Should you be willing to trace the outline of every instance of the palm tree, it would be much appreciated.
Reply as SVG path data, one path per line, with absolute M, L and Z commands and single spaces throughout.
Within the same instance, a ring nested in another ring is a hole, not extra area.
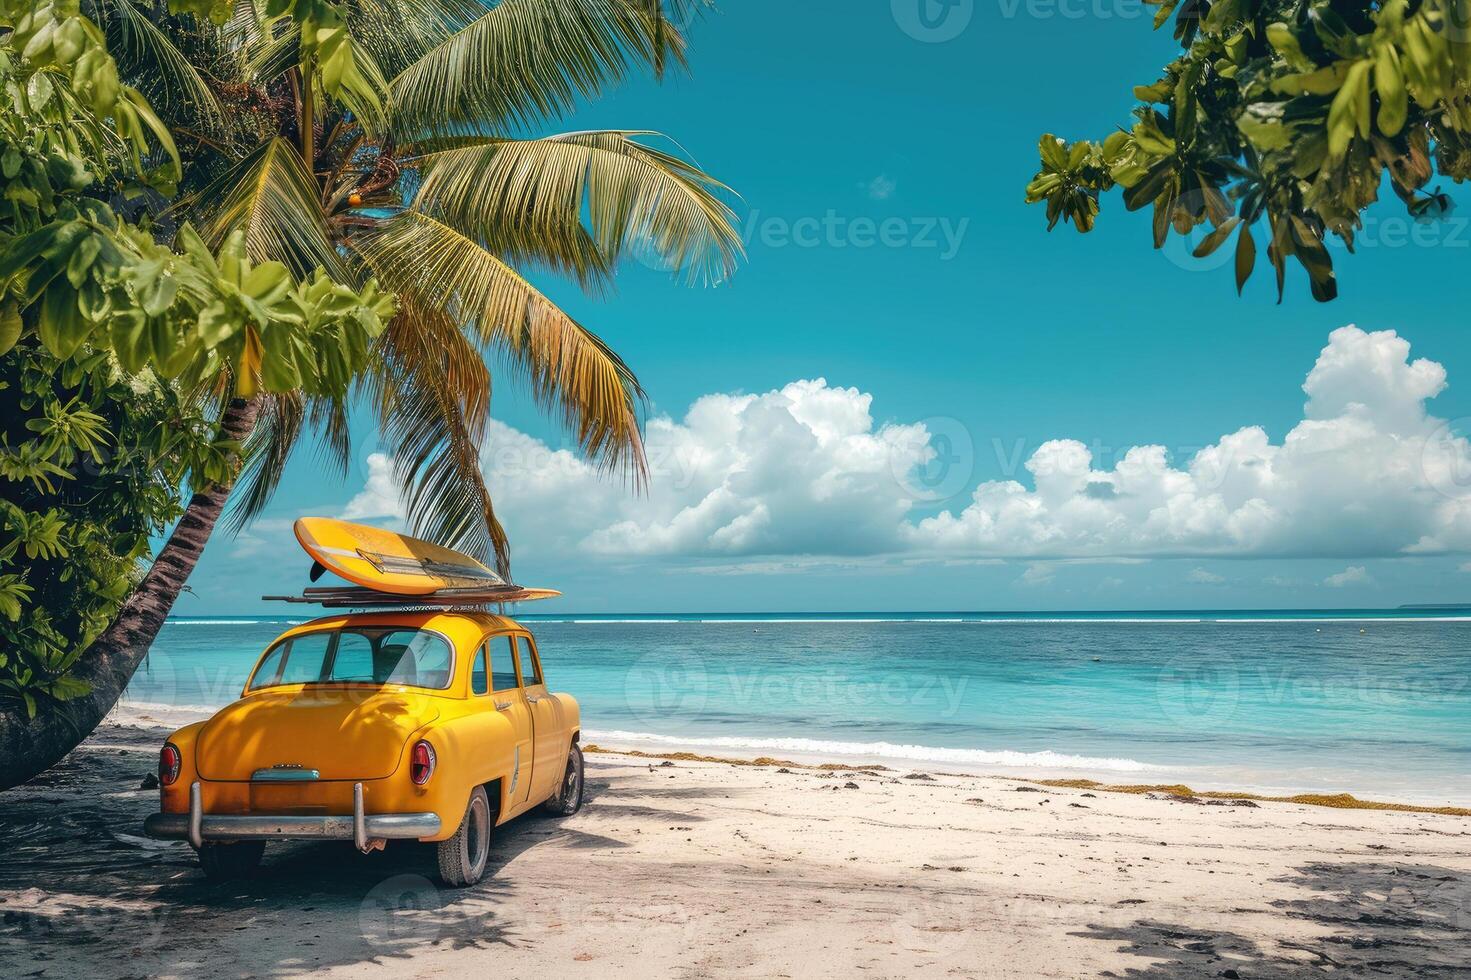
M 642 391 L 632 371 L 605 343 L 526 279 L 530 269 L 561 274 L 594 294 L 605 290 L 626 250 L 645 249 L 693 282 L 716 282 L 731 272 L 742 250 L 724 187 L 647 131 L 597 131 L 528 136 L 639 69 L 659 75 L 685 61 L 681 28 L 708 0 L 249 0 L 176 0 L 174 7 L 229 15 L 220 26 L 194 14 L 169 15 L 161 0 L 83 0 L 124 71 L 167 121 L 186 163 L 179 197 L 155 215 L 160 228 L 188 219 L 215 245 L 239 231 L 253 260 L 281 260 L 301 278 L 320 268 L 342 283 L 376 277 L 399 307 L 357 385 L 390 446 L 410 522 L 421 534 L 465 548 L 509 570 L 509 548 L 478 465 L 493 388 L 489 353 L 559 417 L 588 457 L 639 482 L 646 475 L 639 428 Z M 242 441 L 247 461 L 238 486 L 219 483 L 195 495 L 142 582 L 76 669 L 93 693 L 44 712 L 26 726 L 0 725 L 0 786 L 14 784 L 52 765 L 80 742 L 110 710 L 151 644 L 229 503 L 237 527 L 261 512 L 304 430 L 316 430 L 342 468 L 350 457 L 345 406 L 290 393 L 234 400 L 221 415 L 221 438 Z

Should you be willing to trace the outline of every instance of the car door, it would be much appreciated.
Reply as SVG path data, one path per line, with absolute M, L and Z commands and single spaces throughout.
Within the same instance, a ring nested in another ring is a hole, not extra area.
M 492 702 L 491 707 L 506 717 L 513 731 L 511 768 L 506 777 L 506 802 L 509 810 L 516 810 L 528 802 L 532 788 L 534 749 L 534 725 L 530 707 L 519 684 L 515 665 L 516 655 L 513 637 L 504 634 L 486 638 L 481 647 L 471 678 L 471 697 L 484 697 Z
M 515 634 L 513 638 L 517 652 L 517 663 L 522 689 L 532 714 L 535 762 L 531 798 L 539 801 L 552 795 L 558 788 L 565 770 L 566 737 L 565 726 L 562 722 L 560 705 L 546 688 L 532 638 L 526 634 Z

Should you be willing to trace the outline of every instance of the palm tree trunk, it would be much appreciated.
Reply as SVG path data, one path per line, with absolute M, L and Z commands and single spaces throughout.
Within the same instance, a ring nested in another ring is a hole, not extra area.
M 130 595 L 109 627 L 99 635 L 71 673 L 92 686 L 89 694 L 69 701 L 40 703 L 35 719 L 27 719 L 23 711 L 0 707 L 0 791 L 19 784 L 53 766 L 85 739 L 111 710 L 147 652 L 198 561 L 230 495 L 232 484 L 221 484 L 195 494 L 138 588 Z M 221 420 L 219 439 L 243 441 L 253 430 L 262 400 L 258 398 L 231 401 Z

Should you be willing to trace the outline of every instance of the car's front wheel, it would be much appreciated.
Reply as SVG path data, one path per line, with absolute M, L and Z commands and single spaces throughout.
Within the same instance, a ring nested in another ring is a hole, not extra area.
M 228 843 L 206 843 L 197 851 L 201 867 L 207 879 L 214 881 L 225 881 L 249 876 L 261 862 L 266 842 L 257 840 Z
M 543 805 L 545 811 L 557 816 L 570 816 L 579 811 L 583 801 L 584 771 L 583 756 L 579 746 L 575 743 L 570 746 L 567 764 L 563 779 L 557 793 L 548 799 Z
M 439 875 L 445 884 L 455 887 L 473 886 L 483 877 L 488 860 L 492 826 L 491 811 L 487 795 L 483 787 L 476 787 L 472 792 L 459 828 L 452 837 L 439 843 L 437 847 Z

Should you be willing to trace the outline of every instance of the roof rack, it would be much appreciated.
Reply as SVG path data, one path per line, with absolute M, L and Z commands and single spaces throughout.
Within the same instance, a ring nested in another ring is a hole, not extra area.
M 264 601 L 280 601 L 296 604 L 318 604 L 326 608 L 387 608 L 402 609 L 406 607 L 433 608 L 475 607 L 494 604 L 537 600 L 559 596 L 560 592 L 548 589 L 531 589 L 513 585 L 500 585 L 496 587 L 447 589 L 420 595 L 408 595 L 383 592 L 359 586 L 341 587 L 307 587 L 301 595 L 262 595 Z

